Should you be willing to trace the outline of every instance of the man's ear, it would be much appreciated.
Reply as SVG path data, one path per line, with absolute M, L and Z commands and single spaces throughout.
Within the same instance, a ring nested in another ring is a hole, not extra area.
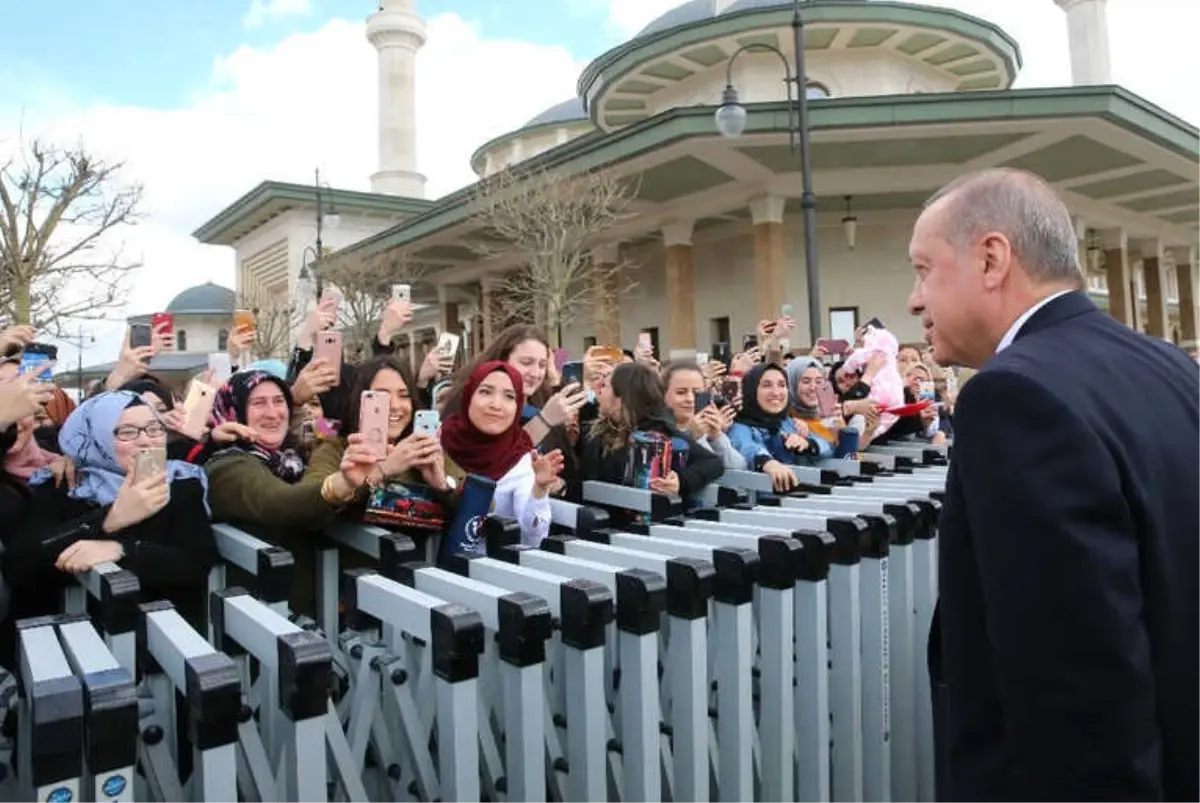
M 982 251 L 983 265 L 983 278 L 985 288 L 990 290 L 999 289 L 1007 280 L 1012 267 L 1012 249 L 1010 241 L 1004 234 L 997 232 L 988 232 L 980 241 L 979 247 Z

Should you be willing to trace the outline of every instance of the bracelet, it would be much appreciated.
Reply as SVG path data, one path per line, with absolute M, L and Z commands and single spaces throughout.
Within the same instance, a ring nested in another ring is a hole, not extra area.
M 347 501 L 338 495 L 334 486 L 335 480 L 337 473 L 329 474 L 322 484 L 320 493 L 322 500 L 331 505 L 339 505 L 343 504 Z

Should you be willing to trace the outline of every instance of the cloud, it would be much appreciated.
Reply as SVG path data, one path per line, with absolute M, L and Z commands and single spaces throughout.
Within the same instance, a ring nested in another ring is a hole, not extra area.
M 15 141 L 17 130 L 70 144 L 82 140 L 90 150 L 109 159 L 124 161 L 126 177 L 144 183 L 146 222 L 119 233 L 127 252 L 146 263 L 133 279 L 126 311 L 112 312 L 113 323 L 85 325 L 98 339 L 85 355 L 86 364 L 115 358 L 125 313 L 158 311 L 181 290 L 210 279 L 232 287 L 235 273 L 232 249 L 199 245 L 189 232 L 264 179 L 311 183 L 314 166 L 335 187 L 366 190 L 377 165 L 377 60 L 360 21 L 333 20 L 315 32 L 293 35 L 268 48 L 243 46 L 214 60 L 209 80 L 174 110 L 63 102 L 59 92 L 52 108 L 43 108 L 38 97 L 13 93 L 13 113 L 0 107 L 0 151 Z M 485 37 L 459 16 L 450 12 L 428 20 L 428 42 L 417 58 L 418 168 L 428 176 L 428 196 L 438 197 L 473 181 L 469 156 L 483 141 L 516 128 L 546 108 L 572 95 L 581 65 L 563 48 Z
M 252 0 L 251 5 L 243 17 L 242 22 L 244 27 L 249 29 L 260 27 L 269 22 L 274 22 L 289 16 L 302 16 L 311 12 L 310 0 Z

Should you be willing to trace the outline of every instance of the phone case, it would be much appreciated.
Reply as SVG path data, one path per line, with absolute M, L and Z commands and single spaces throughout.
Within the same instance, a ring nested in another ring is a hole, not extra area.
M 49 355 L 38 353 L 24 352 L 20 358 L 19 373 L 23 375 L 33 373 L 37 375 L 38 381 L 45 382 L 52 381 L 52 371 L 50 367 L 51 359 Z
M 561 371 L 561 380 L 564 387 L 572 383 L 583 384 L 583 365 L 579 362 L 568 362 L 563 365 Z
M 134 481 L 139 483 L 165 472 L 166 468 L 166 460 L 165 449 L 144 449 L 138 453 L 135 459 L 134 476 Z
M 152 316 L 151 323 L 152 331 L 161 329 L 161 333 L 169 335 L 174 333 L 173 320 L 173 315 L 169 313 L 156 313 Z
M 411 302 L 411 285 L 403 284 L 392 285 L 391 291 L 392 299 L 397 300 L 407 301 Z
M 313 360 L 320 359 L 324 360 L 332 366 L 336 372 L 340 375 L 342 359 L 342 336 L 340 332 L 334 331 L 325 331 L 318 334 L 313 356 Z
M 694 395 L 694 412 L 699 413 L 708 407 L 712 402 L 712 394 L 708 392 L 701 392 Z
M 390 409 L 390 398 L 387 394 L 368 390 L 363 392 L 360 405 L 359 432 L 365 437 L 368 444 L 374 451 L 378 459 L 383 459 L 386 455 Z
M 254 313 L 248 310 L 236 310 L 233 315 L 234 331 L 245 329 L 256 329 L 256 319 Z
M 440 427 L 440 416 L 437 411 L 431 410 L 422 410 L 416 412 L 414 418 L 414 425 L 413 429 L 414 433 L 436 436 L 438 428 Z
M 152 343 L 152 331 L 150 326 L 146 324 L 131 324 L 130 329 L 129 341 L 131 348 L 140 348 L 149 347 Z
M 204 383 L 194 380 L 189 387 L 188 393 L 183 405 L 186 421 L 190 429 L 197 430 L 201 429 L 208 424 L 215 400 L 215 392 L 213 388 Z
M 228 353 L 222 352 L 208 354 L 208 367 L 213 373 L 213 382 L 218 386 L 223 384 L 228 380 L 232 373 L 232 366 L 231 359 Z
M 710 361 L 709 354 L 702 352 L 696 352 L 696 362 L 698 367 L 705 368 Z
M 444 332 L 439 336 L 438 346 L 439 351 L 445 356 L 451 357 L 457 355 L 458 348 L 460 341 L 459 336 L 452 333 Z

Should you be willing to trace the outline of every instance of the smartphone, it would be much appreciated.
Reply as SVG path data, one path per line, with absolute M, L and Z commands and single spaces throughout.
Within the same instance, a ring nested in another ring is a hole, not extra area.
M 710 406 L 713 402 L 713 395 L 709 392 L 703 391 L 695 394 L 694 401 L 694 412 L 698 414 L 703 410 Z
M 317 333 L 313 356 L 314 360 L 319 359 L 323 360 L 332 367 L 336 375 L 340 377 L 343 353 L 343 337 L 341 331 L 328 330 Z
M 707 368 L 710 361 L 708 353 L 700 352 L 696 352 L 696 362 L 697 366 L 703 369 Z
M 140 450 L 136 456 L 134 467 L 134 483 L 141 483 L 152 477 L 160 475 L 166 472 L 166 452 L 165 447 L 154 447 Z
M 825 351 L 829 355 L 844 355 L 850 348 L 850 343 L 842 339 L 831 339 L 819 338 L 816 344 Z
M 738 378 L 732 377 L 727 377 L 722 380 L 721 389 L 721 394 L 724 396 L 728 403 L 732 404 L 740 394 L 741 390 L 741 382 Z
M 920 381 L 918 384 L 918 400 L 933 400 L 936 398 L 935 389 L 935 384 L 931 381 Z
M 584 382 L 584 367 L 582 361 L 571 361 L 563 364 L 560 373 L 563 387 L 574 383 L 582 386 Z
M 729 342 L 722 341 L 713 344 L 711 352 L 712 359 L 720 362 L 728 367 L 732 359 L 732 354 Z
M 436 410 L 418 410 L 414 415 L 413 434 L 423 434 L 436 437 L 440 426 L 440 413 Z
M 254 312 L 249 310 L 236 310 L 233 315 L 233 323 L 235 331 L 250 330 L 257 330 L 256 319 Z
M 151 328 L 152 332 L 158 332 L 163 335 L 174 335 L 174 324 L 172 313 L 161 312 L 153 314 L 151 321 Z
M 321 295 L 320 302 L 323 305 L 327 304 L 336 310 L 340 304 L 343 298 L 341 291 L 336 288 L 331 286 L 326 286 L 323 290 Z
M 149 324 L 139 323 L 130 324 L 129 337 L 129 344 L 131 348 L 142 348 L 152 346 L 152 328 Z
M 794 308 L 792 304 L 783 304 L 781 308 L 781 317 L 786 318 L 794 318 Z
M 945 388 L 948 393 L 953 393 L 957 391 L 957 377 L 952 370 L 947 370 L 945 374 Z
M 832 418 L 838 415 L 838 400 L 834 388 L 830 382 L 826 381 L 817 386 L 818 409 L 820 417 L 824 419 Z
M 367 444 L 375 454 L 377 461 L 386 458 L 390 410 L 390 396 L 383 392 L 367 390 L 361 394 L 359 421 L 359 432 L 365 437 Z
M 411 285 L 407 284 L 395 284 L 391 286 L 391 296 L 392 300 L 397 300 L 411 303 Z
M 758 346 L 758 339 L 757 335 L 744 335 L 742 341 L 742 348 L 743 352 L 750 351 Z
M 198 380 L 193 380 L 190 385 L 183 406 L 184 416 L 190 430 L 200 431 L 208 425 L 215 400 L 215 392 L 214 388 L 205 383 Z
M 864 326 L 870 327 L 876 329 L 887 329 L 878 317 L 872 317 Z
M 442 332 L 439 337 L 437 349 L 445 357 L 456 357 L 461 339 L 460 336 L 449 332 Z
M 653 344 L 651 334 L 647 332 L 640 332 L 638 340 L 638 348 L 644 350 L 653 350 Z
M 212 380 L 217 386 L 224 385 L 229 379 L 232 373 L 232 362 L 229 354 L 225 352 L 216 352 L 208 354 L 208 368 L 212 373 Z
M 57 360 L 58 350 L 54 345 L 33 342 L 26 345 L 22 352 L 19 367 L 19 374 L 23 375 L 33 373 L 40 382 L 52 382 L 53 363 Z

